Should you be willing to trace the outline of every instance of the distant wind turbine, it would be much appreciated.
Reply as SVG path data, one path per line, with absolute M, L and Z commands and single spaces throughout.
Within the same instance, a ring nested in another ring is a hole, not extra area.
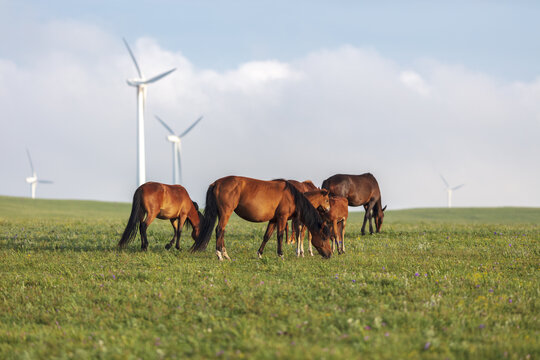
M 179 135 L 175 135 L 175 132 L 160 118 L 156 115 L 156 119 L 161 123 L 170 134 L 167 138 L 168 141 L 172 143 L 173 159 L 173 184 L 182 184 L 181 161 L 181 139 L 186 135 L 201 121 L 203 117 L 199 117 L 196 121 L 183 132 Z
M 440 176 L 444 183 L 445 184 L 448 195 L 448 208 L 451 208 L 452 202 L 452 193 L 453 191 L 458 189 L 465 185 L 466 184 L 462 184 L 454 187 L 450 187 L 450 186 L 446 180 L 441 174 Z
M 26 149 L 26 150 L 31 168 L 32 174 L 32 176 L 26 178 L 26 182 L 30 184 L 31 188 L 31 195 L 32 199 L 35 199 L 35 195 L 36 191 L 37 183 L 51 184 L 54 182 L 47 180 L 39 180 L 33 165 L 31 157 L 28 149 Z
M 148 79 L 144 77 L 139 67 L 135 57 L 126 40 L 124 38 L 123 40 L 136 68 L 139 77 L 137 78 L 127 80 L 128 85 L 132 86 L 137 88 L 137 182 L 138 186 L 146 182 L 145 159 L 145 149 L 144 126 L 144 118 L 146 95 L 146 86 L 157 81 L 176 70 L 176 67 L 163 73 Z

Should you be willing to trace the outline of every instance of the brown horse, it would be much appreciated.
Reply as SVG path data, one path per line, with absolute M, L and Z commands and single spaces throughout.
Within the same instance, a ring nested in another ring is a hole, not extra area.
M 331 245 L 328 240 L 329 228 L 323 226 L 323 222 L 318 212 L 305 197 L 288 182 L 283 180 L 264 181 L 245 177 L 229 176 L 217 180 L 209 186 L 206 196 L 205 214 L 201 226 L 201 232 L 191 250 L 196 251 L 202 251 L 207 247 L 217 218 L 219 219 L 216 229 L 216 254 L 219 260 L 225 258 L 230 260 L 225 247 L 224 241 L 225 227 L 233 211 L 245 220 L 252 222 L 269 222 L 260 247 L 257 253 L 261 258 L 265 246 L 277 226 L 277 252 L 278 256 L 283 256 L 282 246 L 283 234 L 287 220 L 298 216 L 313 234 L 313 244 L 322 256 L 328 259 L 331 255 Z
M 302 193 L 307 193 L 305 192 L 319 190 L 314 184 L 311 180 L 306 180 L 302 182 L 295 180 L 286 180 L 290 183 L 299 191 Z M 286 244 L 290 244 L 294 242 L 296 238 L 295 235 L 296 224 L 292 223 L 290 237 L 289 236 L 289 228 L 287 223 L 285 231 L 286 235 Z M 302 240 L 305 234 L 306 229 L 303 225 L 300 230 L 302 231 L 300 236 Z
M 377 182 L 374 176 L 370 173 L 366 173 L 361 175 L 350 175 L 340 174 L 334 175 L 323 181 L 322 188 L 329 190 L 331 195 L 340 196 L 347 198 L 349 206 L 364 206 L 366 212 L 365 213 L 362 229 L 361 228 L 362 235 L 365 235 L 365 229 L 366 221 L 369 220 L 370 233 L 373 234 L 372 218 L 375 217 L 376 232 L 380 232 L 384 216 L 384 211 L 386 207 L 382 207 L 380 190 Z
M 191 200 L 185 188 L 180 185 L 168 185 L 155 182 L 147 182 L 139 187 L 134 193 L 131 213 L 128 223 L 118 244 L 119 247 L 124 247 L 131 242 L 136 235 L 138 227 L 140 231 L 141 241 L 141 250 L 147 250 L 148 246 L 148 241 L 146 231 L 148 227 L 156 217 L 160 219 L 169 219 L 174 230 L 173 239 L 164 247 L 169 250 L 176 239 L 176 248 L 179 249 L 179 242 L 182 229 L 186 221 L 193 227 L 192 237 L 195 241 L 199 234 L 199 225 L 203 218 L 202 214 L 198 210 L 198 205 Z
M 338 196 L 332 196 L 329 198 L 330 206 L 330 210 L 323 214 L 323 219 L 328 222 L 332 224 L 331 229 L 331 237 L 332 249 L 333 252 L 336 247 L 339 254 L 345 253 L 344 236 L 346 224 L 348 217 L 348 201 L 346 198 Z
M 312 205 L 312 206 L 318 210 L 320 214 L 324 214 L 330 210 L 330 203 L 328 193 L 328 191 L 324 189 L 323 190 L 317 189 L 317 190 L 305 192 L 303 194 L 308 200 Z M 292 229 L 295 236 L 296 241 L 297 245 L 297 256 L 301 256 L 304 257 L 304 250 L 303 241 L 306 227 L 298 218 L 292 219 Z M 311 239 L 312 238 L 311 233 L 308 233 L 309 249 L 311 256 L 313 256 L 312 244 Z

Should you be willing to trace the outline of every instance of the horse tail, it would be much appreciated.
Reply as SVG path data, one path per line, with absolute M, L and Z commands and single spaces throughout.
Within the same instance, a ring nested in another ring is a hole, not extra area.
M 208 189 L 206 195 L 206 203 L 204 213 L 204 217 L 202 214 L 199 216 L 203 216 L 200 225 L 200 231 L 199 236 L 191 248 L 192 252 L 205 250 L 208 244 L 212 234 L 217 218 L 218 214 L 218 210 L 216 198 L 214 191 L 215 185 L 211 184 Z
M 143 206 L 142 201 L 142 187 L 139 187 L 135 192 L 133 198 L 131 213 L 126 227 L 120 240 L 118 244 L 119 247 L 122 248 L 129 244 L 133 239 L 136 235 L 140 223 L 143 219 L 145 215 L 146 211 Z
M 319 233 L 323 227 L 323 221 L 319 213 L 304 195 L 296 189 L 293 185 L 286 181 L 286 187 L 291 194 L 293 195 L 296 211 L 302 223 L 306 225 L 309 231 L 313 233 Z M 329 228 L 325 227 L 323 228 L 327 230 Z

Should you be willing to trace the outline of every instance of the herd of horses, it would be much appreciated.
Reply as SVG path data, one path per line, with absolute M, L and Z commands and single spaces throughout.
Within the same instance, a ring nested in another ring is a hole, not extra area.
M 386 207 L 382 207 L 380 190 L 376 179 L 371 173 L 359 175 L 337 174 L 323 181 L 321 188 L 317 188 L 310 180 L 302 182 L 291 180 L 278 179 L 267 181 L 238 176 L 229 176 L 218 179 L 208 187 L 204 214 L 200 212 L 197 203 L 192 201 L 186 189 L 180 185 L 169 185 L 153 182 L 146 183 L 137 188 L 134 194 L 131 212 L 127 225 L 118 244 L 121 248 L 126 246 L 140 233 L 142 251 L 148 249 L 147 228 L 156 218 L 169 220 L 174 230 L 173 237 L 165 247 L 169 250 L 175 242 L 175 248 L 180 249 L 179 243 L 182 230 L 186 223 L 191 226 L 194 243 L 190 251 L 202 251 L 206 249 L 215 227 L 216 239 L 216 254 L 219 260 L 230 259 L 225 246 L 225 228 L 233 212 L 243 219 L 252 222 L 269 222 L 257 253 L 261 258 L 265 245 L 277 229 L 277 255 L 283 257 L 283 238 L 285 233 L 287 243 L 297 242 L 296 256 L 304 256 L 303 238 L 307 229 L 310 255 L 313 255 L 312 246 L 325 258 L 330 258 L 335 250 L 340 254 L 345 252 L 344 239 L 345 228 L 348 216 L 348 206 L 362 206 L 366 209 L 361 231 L 364 236 L 366 224 L 369 221 L 369 233 L 374 233 L 372 218 L 375 223 L 375 231 L 380 232 Z M 288 220 L 291 220 L 291 238 L 289 234 Z

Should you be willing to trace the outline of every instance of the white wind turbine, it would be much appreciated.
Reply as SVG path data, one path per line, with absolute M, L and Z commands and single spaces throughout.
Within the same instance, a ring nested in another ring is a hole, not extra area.
M 452 197 L 452 193 L 453 191 L 458 189 L 465 185 L 466 184 L 462 184 L 454 187 L 450 187 L 450 186 L 443 176 L 442 177 L 442 173 L 440 176 L 446 186 L 446 188 L 448 195 L 448 208 L 451 208 Z
M 47 180 L 38 180 L 36 172 L 33 166 L 32 160 L 28 149 L 26 149 L 26 150 L 31 168 L 32 174 L 32 176 L 26 178 L 26 182 L 30 184 L 31 188 L 31 195 L 32 199 L 35 199 L 35 196 L 37 184 L 38 183 L 50 184 L 54 182 Z
M 200 117 L 190 126 L 182 133 L 178 135 L 175 135 L 174 131 L 160 118 L 156 115 L 156 119 L 161 123 L 170 134 L 167 138 L 168 141 L 172 143 L 173 159 L 173 184 L 182 184 L 181 169 L 181 139 L 186 135 L 202 120 L 202 116 Z
M 159 80 L 177 69 L 175 68 L 148 79 L 144 77 L 139 67 L 135 57 L 126 40 L 124 38 L 123 40 L 136 68 L 139 77 L 134 79 L 127 79 L 128 86 L 129 85 L 137 88 L 137 185 L 139 186 L 146 182 L 145 159 L 145 149 L 144 126 L 144 118 L 146 94 L 146 86 Z

